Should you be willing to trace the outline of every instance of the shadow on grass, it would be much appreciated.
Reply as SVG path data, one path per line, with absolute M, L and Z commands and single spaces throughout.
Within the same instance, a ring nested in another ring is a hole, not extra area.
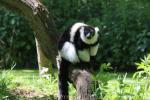
M 57 100 L 57 98 L 52 95 L 48 96 L 44 96 L 40 97 L 39 96 L 35 96 L 31 97 L 33 96 L 27 97 L 20 95 L 14 95 L 16 94 L 12 91 L 10 91 L 6 90 L 8 91 L 6 91 L 1 92 L 0 90 L 0 100 Z M 28 95 L 27 93 L 26 95 Z M 13 93 L 12 94 L 12 92 L 13 92 Z

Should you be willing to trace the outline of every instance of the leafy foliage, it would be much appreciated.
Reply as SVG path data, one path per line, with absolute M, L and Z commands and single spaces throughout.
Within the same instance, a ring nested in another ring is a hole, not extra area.
M 148 79 L 149 81 L 150 77 L 150 55 L 149 53 L 146 57 L 145 55 L 143 60 L 142 58 L 140 63 L 136 63 L 137 67 L 138 65 L 137 69 L 141 70 L 137 72 L 136 72 L 133 77 L 136 78 Z
M 52 3 L 46 3 L 49 4 L 49 8 L 52 12 L 56 20 L 55 20 L 59 29 L 62 31 L 67 26 L 71 23 L 78 21 L 83 21 L 90 24 L 100 27 L 101 32 L 100 33 L 100 38 L 101 36 L 100 43 L 100 48 L 97 59 L 100 63 L 110 62 L 114 68 L 114 66 L 119 66 L 119 69 L 126 69 L 130 70 L 135 69 L 134 64 L 139 58 L 150 51 L 149 45 L 150 41 L 149 36 L 150 38 L 150 31 L 148 27 L 150 26 L 150 17 L 147 17 L 150 15 L 149 11 L 150 7 L 150 3 L 146 0 L 142 1 L 130 0 L 115 0 L 111 1 L 105 0 L 86 0 L 82 1 L 80 0 L 72 1 L 68 0 L 62 1 L 58 1 L 54 3 L 53 0 L 50 2 Z
M 18 16 L 17 14 L 10 12 L 3 8 L 1 8 L 0 11 L 0 66 L 4 68 L 6 68 L 12 64 L 15 63 L 17 63 L 18 66 L 29 66 L 29 64 L 35 64 L 36 60 L 35 54 L 36 55 L 34 39 L 33 34 L 31 30 L 28 26 L 24 19 L 23 18 Z
M 102 72 L 104 73 L 99 72 L 95 77 L 94 75 L 95 85 L 93 95 L 95 95 L 98 99 L 101 98 L 103 100 L 137 100 L 149 100 L 150 96 L 150 54 L 147 55 L 149 56 L 145 56 L 143 60 L 142 58 L 141 61 L 142 62 L 136 63 L 138 69 L 141 69 L 130 76 L 132 76 L 132 78 L 129 78 L 129 76 L 127 76 L 127 73 L 118 75 L 112 75 L 112 73 L 110 77 L 110 73 Z M 113 78 L 110 78 L 111 77 Z
M 9 88 L 12 83 L 12 79 L 13 79 L 11 74 L 9 72 L 5 71 L 1 71 L 0 74 L 0 99 L 6 99 L 9 97 L 7 96 L 12 96 L 9 92 Z
M 140 63 L 136 63 L 136 64 L 138 67 L 138 69 L 142 69 L 143 70 L 147 73 L 150 73 L 150 55 L 149 53 L 146 57 L 145 55 L 143 60 L 142 58 Z
M 102 73 L 107 75 L 106 76 L 106 77 L 97 78 L 96 82 L 98 82 L 94 92 L 93 91 L 93 95 L 95 95 L 95 97 L 99 99 L 101 98 L 103 100 L 111 100 L 109 99 L 114 100 L 149 100 L 150 96 L 150 86 L 149 88 L 150 81 L 148 80 L 143 80 L 144 78 L 141 80 L 141 77 L 140 79 L 130 78 L 127 77 L 127 73 L 123 75 L 120 75 L 110 76 L 110 73 Z M 104 82 L 105 79 L 103 78 L 107 78 L 107 81 Z M 113 77 L 115 78 L 113 78 L 110 79 L 110 77 Z M 117 78 L 116 79 L 115 77 L 119 77 Z M 102 74 L 101 75 L 102 77 Z
M 102 18 L 103 26 L 103 34 L 101 43 L 102 47 L 101 48 L 102 54 L 102 58 L 103 58 L 109 62 L 116 66 L 121 66 L 122 68 L 126 66 L 127 69 L 132 69 L 127 66 L 134 66 L 134 62 L 136 61 L 142 56 L 150 51 L 149 44 L 149 28 L 150 24 L 148 23 L 149 19 L 147 16 L 148 14 L 149 16 L 149 12 L 147 12 L 149 8 L 148 5 L 150 5 L 146 0 L 137 2 L 136 0 L 112 0 L 114 1 L 109 1 L 103 2 L 103 20 Z
M 53 17 L 57 27 L 57 28 L 61 34 L 66 27 L 74 22 L 80 21 L 84 21 L 86 23 L 100 27 L 100 49 L 98 54 L 97 59 L 100 63 L 110 62 L 112 66 L 122 70 L 126 69 L 130 70 L 135 69 L 134 63 L 139 60 L 139 58 L 146 54 L 150 51 L 149 42 L 150 44 L 150 28 L 149 30 L 150 24 L 150 10 L 149 12 L 150 6 L 150 2 L 147 0 L 139 0 L 141 1 L 133 0 L 74 0 L 76 1 L 70 0 L 45 0 L 43 1 L 48 8 Z M 0 40 L 4 41 L 6 45 L 6 49 L 1 50 L 0 55 L 1 57 L 6 58 L 4 57 L 11 59 L 16 62 L 20 65 L 26 65 L 26 63 L 33 64 L 36 59 L 32 60 L 27 60 L 30 58 L 35 58 L 35 54 L 34 39 L 31 30 L 27 26 L 22 18 L 19 17 L 15 14 L 9 12 L 2 8 L 0 11 Z M 7 56 L 2 56 L 3 53 Z M 10 54 L 6 54 L 6 52 L 9 53 Z M 9 57 L 6 55 L 11 55 Z

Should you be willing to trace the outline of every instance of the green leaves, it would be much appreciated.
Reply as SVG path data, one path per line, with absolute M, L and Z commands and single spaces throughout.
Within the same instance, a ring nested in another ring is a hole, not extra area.
M 136 64 L 138 67 L 138 69 L 142 69 L 147 72 L 150 72 L 150 55 L 149 53 L 146 57 L 145 55 L 143 60 L 142 58 L 140 63 L 136 63 Z
M 141 78 L 145 77 L 146 78 L 150 78 L 150 54 L 146 55 L 148 56 L 144 56 L 144 58 L 140 60 L 142 61 L 140 63 L 136 63 L 138 71 L 139 70 L 141 71 L 136 72 L 133 77 L 136 78 Z
M 106 61 L 111 63 L 113 67 L 114 65 L 119 67 L 117 68 L 122 70 L 127 69 L 131 69 L 131 67 L 135 66 L 134 63 L 135 62 L 142 56 L 147 53 L 150 52 L 150 50 L 149 46 L 150 40 L 148 35 L 150 30 L 149 29 L 148 27 L 150 26 L 149 21 L 150 21 L 148 17 L 146 17 L 148 13 L 147 10 L 148 6 L 146 5 L 150 5 L 150 3 L 143 1 L 138 2 L 135 0 L 121 0 L 106 1 L 102 0 L 102 10 L 103 14 L 101 23 L 103 23 L 102 26 L 102 34 L 100 43 L 101 45 L 99 56 L 103 56 L 99 58 L 101 62 L 102 61 Z M 105 25 L 105 29 L 104 27 Z
M 12 63 L 16 62 L 17 66 L 29 66 L 29 65 L 34 63 L 35 65 L 36 57 L 35 59 L 36 53 L 35 48 L 34 44 L 35 45 L 34 39 L 32 31 L 29 27 L 27 23 L 25 23 L 25 20 L 21 17 L 16 14 L 16 13 L 8 11 L 5 9 L 1 8 L 0 11 L 0 41 L 3 41 L 3 44 L 0 43 L 0 59 L 1 61 L 0 66 L 2 66 L 2 68 L 9 68 L 9 65 L 10 67 Z M 29 58 L 33 59 L 30 62 Z
M 139 60 L 139 58 L 146 54 L 150 52 L 150 46 L 149 48 L 150 38 L 150 10 L 149 12 L 150 7 L 150 3 L 146 0 L 142 0 L 137 2 L 137 0 L 45 0 L 43 1 L 48 8 L 53 17 L 57 27 L 57 29 L 61 34 L 66 28 L 66 27 L 70 25 L 75 22 L 84 22 L 100 28 L 100 48 L 97 56 L 97 60 L 101 63 L 109 62 L 118 69 L 124 70 L 125 69 L 132 70 L 130 69 L 135 68 L 135 62 Z M 0 37 L 7 45 L 7 49 L 10 48 L 10 39 L 14 33 L 13 49 L 11 48 L 12 53 L 16 51 L 18 52 L 13 54 L 13 59 L 20 64 L 28 62 L 29 53 L 31 56 L 29 57 L 35 57 L 36 54 L 34 44 L 34 38 L 31 30 L 28 26 L 24 19 L 20 17 L 16 14 L 1 8 L 0 13 Z M 33 64 L 36 59 L 31 63 L 27 65 Z M 2 58 L 1 54 L 0 55 Z

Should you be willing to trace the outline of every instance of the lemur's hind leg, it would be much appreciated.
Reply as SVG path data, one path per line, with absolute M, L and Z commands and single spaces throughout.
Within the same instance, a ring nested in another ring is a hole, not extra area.
M 68 87 L 68 78 L 69 80 L 68 75 L 68 70 L 69 62 L 65 60 L 60 57 L 58 58 L 60 59 L 57 59 L 58 73 L 58 85 L 59 89 L 58 94 L 58 100 L 69 100 Z
M 91 56 L 91 59 L 90 64 L 92 67 L 94 71 L 99 71 L 100 68 L 98 62 L 96 61 L 96 57 L 95 56 Z

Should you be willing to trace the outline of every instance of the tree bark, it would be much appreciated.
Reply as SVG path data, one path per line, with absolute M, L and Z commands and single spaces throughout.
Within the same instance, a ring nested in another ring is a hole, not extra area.
M 35 40 L 36 38 L 37 51 L 39 58 L 39 65 L 45 67 L 43 66 L 47 66 L 46 64 L 50 61 L 54 64 L 56 65 L 56 61 L 57 49 L 57 44 L 58 36 L 53 19 L 52 17 L 44 5 L 37 0 L 0 0 L 0 5 L 2 5 L 6 7 L 16 11 L 20 14 L 26 18 L 34 32 Z M 72 70 L 71 71 L 71 79 L 75 85 L 77 90 L 77 99 L 80 100 L 94 100 L 94 98 L 91 98 L 91 93 L 90 89 L 91 83 L 91 75 L 92 75 L 88 70 L 84 70 L 78 69 L 79 70 L 73 69 L 77 67 L 74 66 Z
M 50 61 L 45 55 L 44 53 L 43 55 L 43 52 L 40 46 L 38 41 L 37 40 L 35 36 L 36 47 L 37 51 L 37 57 L 39 69 L 39 74 L 40 78 L 45 77 L 43 78 L 49 79 L 50 65 L 51 62 Z M 51 73 L 50 73 L 51 75 L 53 74 Z M 51 72 L 52 72 L 52 71 L 51 70 Z
M 88 70 L 74 69 L 70 72 L 72 72 L 71 75 L 72 75 L 71 78 L 73 82 L 75 85 L 77 92 L 77 100 L 95 100 L 95 97 L 93 96 L 92 95 L 91 89 L 92 85 L 92 79 L 91 81 L 92 76 L 92 72 L 91 74 Z

